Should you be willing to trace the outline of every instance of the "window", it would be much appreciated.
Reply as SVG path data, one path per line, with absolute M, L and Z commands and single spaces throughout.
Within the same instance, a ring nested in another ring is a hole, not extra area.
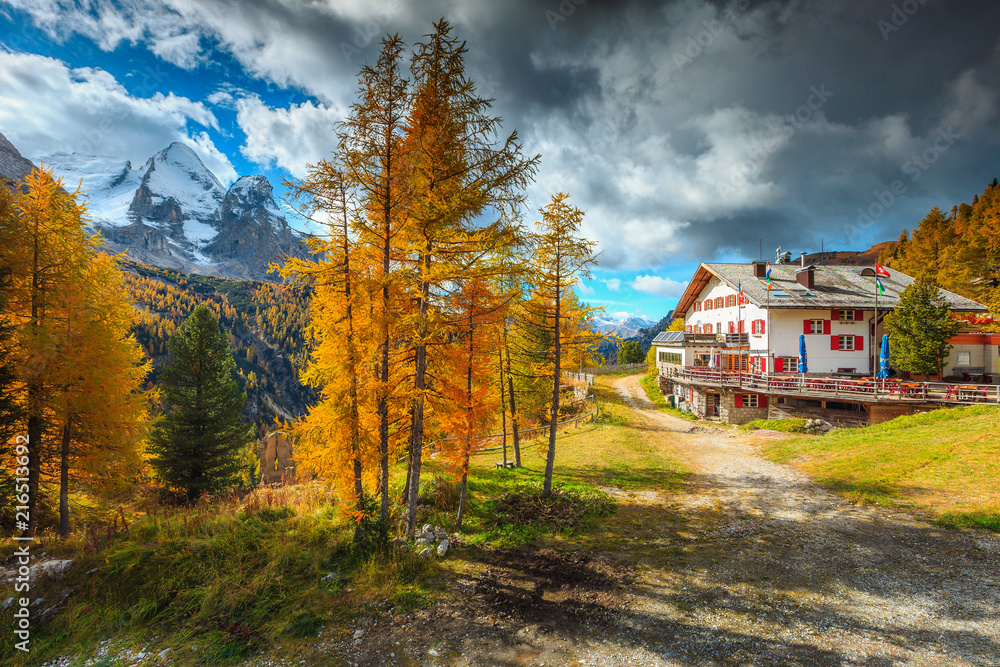
M 666 363 L 678 365 L 682 365 L 682 355 L 679 353 L 675 353 L 663 351 L 658 351 L 658 361 L 662 363 Z
M 764 334 L 765 330 L 765 320 L 761 319 L 751 321 L 751 333 L 756 335 L 760 335 Z
M 696 312 L 700 312 L 701 310 L 701 303 L 696 301 L 693 305 L 693 311 Z
M 744 394 L 743 397 L 743 406 L 745 407 L 754 408 L 758 407 L 758 395 L 754 394 Z
M 712 300 L 710 299 L 706 299 L 703 304 L 704 310 L 711 310 L 712 308 Z
M 851 374 L 856 373 L 856 368 L 838 368 L 838 373 L 842 373 Z
M 855 350 L 855 336 L 851 335 L 838 335 L 839 341 L 839 350 L 844 351 L 851 351 Z
M 956 357 L 957 357 L 956 366 L 967 366 L 971 365 L 971 352 L 957 352 Z
M 839 321 L 842 323 L 852 323 L 856 321 L 855 316 L 855 310 L 839 310 Z
M 798 372 L 798 365 L 799 357 L 783 357 L 782 360 L 783 368 L 785 372 Z
M 723 297 L 716 297 L 714 303 L 714 307 L 717 309 L 724 307 L 724 301 Z
M 825 329 L 824 320 L 810 320 L 810 334 L 823 334 Z
M 726 297 L 726 307 L 732 307 L 737 305 L 737 295 L 731 295 Z
M 713 332 L 712 324 L 706 324 L 705 327 L 705 333 L 708 334 L 714 333 Z

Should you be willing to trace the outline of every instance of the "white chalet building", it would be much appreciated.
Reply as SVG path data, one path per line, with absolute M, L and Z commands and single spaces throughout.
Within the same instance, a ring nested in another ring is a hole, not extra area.
M 889 278 L 880 278 L 885 292 L 877 297 L 877 323 L 874 267 L 781 264 L 771 265 L 772 290 L 767 289 L 765 262 L 745 264 L 701 263 L 674 311 L 675 317 L 684 317 L 685 331 L 660 333 L 654 341 L 662 389 L 674 395 L 682 408 L 731 423 L 741 423 L 766 417 L 777 401 L 763 393 L 732 390 L 692 380 L 691 373 L 676 373 L 680 369 L 716 369 L 726 372 L 773 375 L 798 374 L 800 335 L 805 335 L 808 376 L 858 378 L 875 374 L 885 315 L 894 308 L 902 292 L 914 279 L 893 269 Z M 955 312 L 985 312 L 987 307 L 956 294 L 942 291 L 943 297 Z M 856 421 L 867 421 L 863 405 L 836 404 L 833 408 L 859 412 Z M 828 401 L 803 401 L 811 407 L 826 409 Z M 781 397 L 777 402 L 789 406 L 795 402 Z M 740 285 L 743 291 L 742 300 L 737 296 Z

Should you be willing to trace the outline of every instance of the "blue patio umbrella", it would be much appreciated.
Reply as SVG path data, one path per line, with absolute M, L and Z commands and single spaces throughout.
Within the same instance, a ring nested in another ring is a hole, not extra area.
M 890 357 L 889 338 L 888 334 L 884 334 L 881 341 L 880 360 L 879 369 L 876 376 L 877 379 L 889 379 L 889 363 Z
M 803 373 L 808 372 L 807 358 L 805 336 L 804 334 L 800 334 L 799 341 L 799 353 L 798 372 Z

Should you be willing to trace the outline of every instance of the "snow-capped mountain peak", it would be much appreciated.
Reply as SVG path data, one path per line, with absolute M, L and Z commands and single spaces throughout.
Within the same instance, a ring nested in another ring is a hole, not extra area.
M 176 142 L 151 157 L 144 166 L 142 181 L 131 206 L 130 216 L 144 217 L 155 225 L 157 220 L 166 216 L 171 223 L 184 222 L 184 233 L 190 240 L 204 244 L 214 238 L 211 221 L 225 194 L 223 186 L 192 149 L 184 144 Z
M 158 266 L 189 272 L 240 278 L 274 280 L 276 276 L 268 273 L 269 264 L 281 262 L 286 255 L 306 257 L 308 253 L 298 233 L 291 229 L 273 198 L 272 186 L 264 175 L 243 176 L 227 191 L 191 147 L 176 141 L 150 158 L 137 170 L 128 160 L 114 157 L 59 153 L 34 160 L 49 165 L 70 192 L 80 184 L 93 226 L 104 235 L 113 251 L 126 252 L 135 259 Z
M 655 321 L 627 313 L 604 313 L 594 315 L 589 323 L 591 328 L 595 331 L 606 334 L 614 334 L 622 338 L 629 338 L 637 335 L 640 328 L 647 328 L 654 325 Z

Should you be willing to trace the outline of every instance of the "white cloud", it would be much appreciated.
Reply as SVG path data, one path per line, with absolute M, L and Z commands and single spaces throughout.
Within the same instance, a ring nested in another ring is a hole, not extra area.
M 139 164 L 174 141 L 181 141 L 195 148 L 207 165 L 224 181 L 232 181 L 236 174 L 228 158 L 219 151 L 204 130 L 190 130 L 190 126 L 219 129 L 216 117 L 204 104 L 173 94 L 154 93 L 149 97 L 134 97 L 108 72 L 95 68 L 69 68 L 59 60 L 32 54 L 12 53 L 0 48 L 0 127 L 8 138 L 24 155 L 42 155 L 58 152 L 75 152 L 123 157 Z
M 55 40 L 64 41 L 75 33 L 91 39 L 104 51 L 113 51 L 122 43 L 145 44 L 151 52 L 166 61 L 189 70 L 210 62 L 214 48 L 229 52 L 250 74 L 284 87 L 298 87 L 328 102 L 353 89 L 358 67 L 376 54 L 380 37 L 412 17 L 412 9 L 403 0 L 392 0 L 381 5 L 363 0 L 306 3 L 275 1 L 240 5 L 229 0 L 132 0 L 121 4 L 92 0 L 77 4 L 58 0 L 5 0 L 8 5 L 28 13 L 35 24 Z
M 670 298 L 676 298 L 682 295 L 689 281 L 679 282 L 671 279 L 653 275 L 638 275 L 631 281 L 630 286 L 635 290 L 655 296 Z
M 612 279 L 602 280 L 609 290 L 616 292 L 620 290 L 621 284 L 620 279 L 614 278 Z
M 285 109 L 271 108 L 254 95 L 236 101 L 237 123 L 246 135 L 246 141 L 241 151 L 246 158 L 265 166 L 276 165 L 288 170 L 294 177 L 301 178 L 306 175 L 308 164 L 314 164 L 328 157 L 336 142 L 334 124 L 342 118 L 341 113 L 324 105 L 307 102 Z
M 578 280 L 574 288 L 579 292 L 581 296 L 589 297 L 595 295 L 595 290 L 581 280 Z

